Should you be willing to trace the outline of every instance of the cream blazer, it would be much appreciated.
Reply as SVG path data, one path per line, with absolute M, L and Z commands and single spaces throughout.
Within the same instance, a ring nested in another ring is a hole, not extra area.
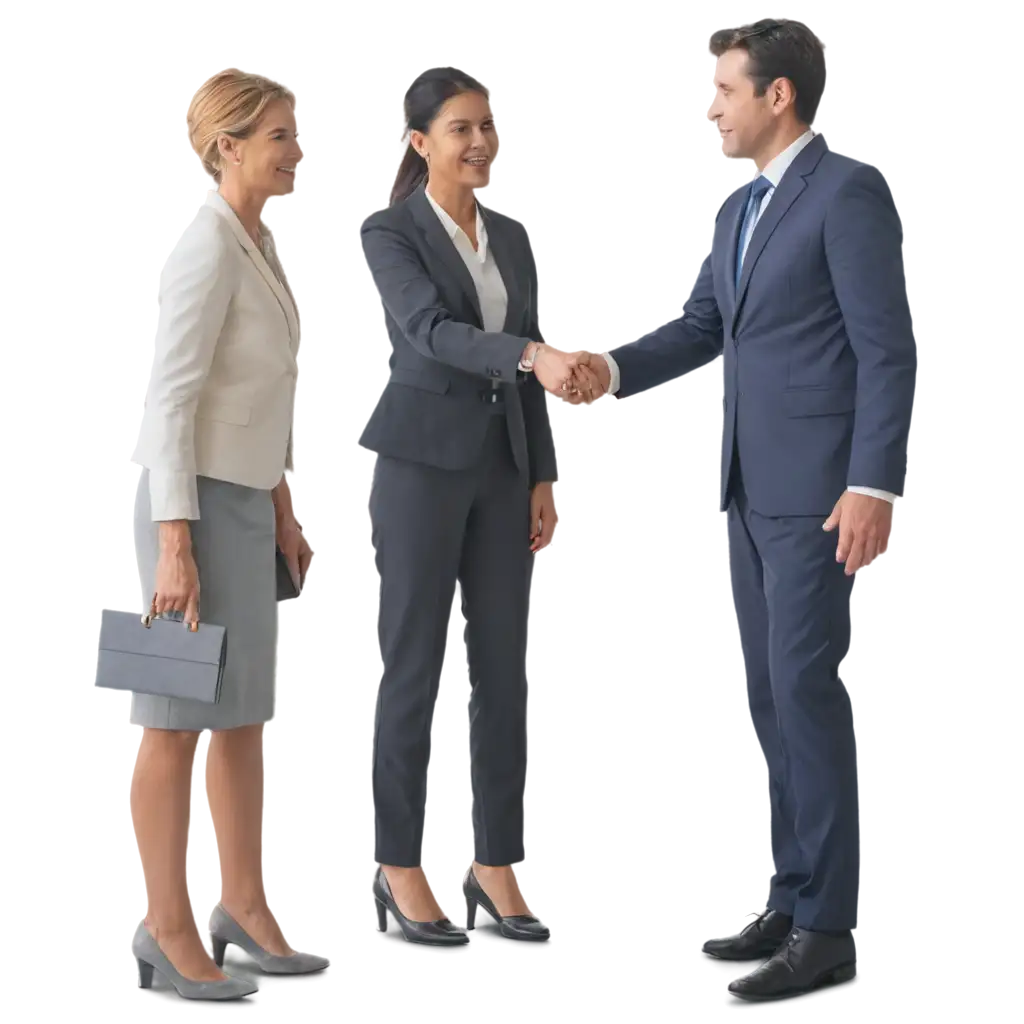
M 154 356 L 141 428 L 132 460 L 148 469 L 152 520 L 198 519 L 197 474 L 264 490 L 275 487 L 292 464 L 292 423 L 300 331 L 296 306 L 276 256 L 271 234 L 261 224 L 262 250 L 251 239 L 227 202 L 212 191 L 166 262 L 160 279 L 159 316 Z

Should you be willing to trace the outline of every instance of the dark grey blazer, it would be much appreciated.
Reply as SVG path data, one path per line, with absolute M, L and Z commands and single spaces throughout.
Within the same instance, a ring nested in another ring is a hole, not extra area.
M 501 384 L 514 457 L 528 484 L 557 480 L 557 469 L 544 389 L 533 375 L 517 371 L 522 352 L 528 340 L 542 340 L 537 319 L 537 272 L 527 234 L 522 224 L 480 206 L 490 246 L 508 294 L 508 310 L 502 333 L 485 332 L 473 279 L 429 202 L 422 184 L 406 201 L 371 215 L 360 229 L 365 255 L 384 307 L 386 324 L 393 349 L 390 379 L 358 443 L 381 454 L 446 469 L 468 469 L 479 457 L 491 415 L 487 403 L 494 380 Z

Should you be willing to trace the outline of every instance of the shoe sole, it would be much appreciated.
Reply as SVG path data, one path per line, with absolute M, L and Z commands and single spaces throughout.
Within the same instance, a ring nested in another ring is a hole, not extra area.
M 157 997 L 167 1002 L 174 1002 L 184 1007 L 194 1007 L 211 1010 L 215 1007 L 244 1007 L 253 1004 L 259 997 L 260 992 L 254 992 L 250 995 L 237 995 L 227 999 L 208 999 L 190 998 L 186 995 L 182 995 L 173 987 L 169 992 L 161 992 Z
M 762 960 L 772 957 L 780 946 L 775 946 L 769 951 L 759 951 L 741 955 L 730 955 L 712 952 L 705 949 L 701 951 L 707 956 L 713 959 L 729 962 L 752 962 L 758 960 Z M 786 940 L 782 939 L 779 944 L 780 945 Z
M 265 975 L 276 977 L 300 977 L 320 973 L 328 968 L 329 964 L 301 971 L 274 970 L 270 970 L 259 965 L 257 961 L 253 960 L 252 963 L 256 967 Z
M 856 973 L 856 962 L 834 969 L 810 986 L 777 994 L 764 995 L 748 993 L 742 993 L 729 990 L 730 994 L 745 1001 L 760 1002 L 774 1001 L 806 995 L 824 988 L 833 987 L 854 980 Z
M 542 949 L 553 944 L 557 937 L 555 934 L 524 937 L 508 935 L 493 926 L 483 926 L 477 928 L 473 933 L 484 936 L 494 942 L 499 942 L 505 946 L 515 947 L 520 946 L 526 949 Z

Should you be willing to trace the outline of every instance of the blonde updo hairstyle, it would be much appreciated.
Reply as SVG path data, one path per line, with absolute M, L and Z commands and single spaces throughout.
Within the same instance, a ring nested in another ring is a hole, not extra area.
M 292 92 L 280 84 L 262 76 L 245 73 L 236 69 L 228 69 L 213 76 L 197 91 L 189 107 L 187 118 L 190 143 L 202 162 L 205 169 L 219 185 L 221 180 L 222 160 L 218 144 L 219 137 L 224 134 L 237 139 L 246 139 L 261 119 L 268 105 L 277 100 L 284 99 L 294 108 L 295 98 Z

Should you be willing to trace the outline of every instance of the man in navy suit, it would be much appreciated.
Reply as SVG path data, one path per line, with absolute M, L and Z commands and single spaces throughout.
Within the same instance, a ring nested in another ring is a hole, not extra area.
M 855 573 L 887 549 L 895 497 L 902 494 L 916 373 L 916 351 L 904 282 L 901 224 L 885 180 L 875 168 L 833 153 L 810 128 L 825 85 L 823 46 L 807 27 L 795 21 L 768 20 L 713 35 L 716 96 L 707 116 L 718 125 L 725 155 L 755 161 L 758 177 L 726 199 L 717 216 L 712 247 L 680 318 L 605 356 L 579 353 L 570 402 L 589 401 L 607 391 L 622 399 L 653 388 L 723 356 L 725 385 L 720 507 L 727 512 L 732 583 L 746 670 L 750 711 L 768 767 L 774 871 L 764 914 L 737 935 L 705 943 L 705 953 L 731 960 L 769 959 L 758 969 L 728 986 L 739 998 L 769 999 L 795 995 L 854 978 L 859 846 L 855 740 L 850 701 L 838 671 L 850 640 L 850 597 Z

